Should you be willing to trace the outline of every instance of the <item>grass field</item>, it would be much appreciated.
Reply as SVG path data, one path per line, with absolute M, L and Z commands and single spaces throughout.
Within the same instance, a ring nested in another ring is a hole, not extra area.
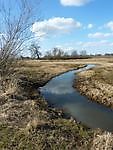
M 37 88 L 43 85 L 47 82 L 53 77 L 64 72 L 84 66 L 84 64 L 97 64 L 97 66 L 94 70 L 90 70 L 85 72 L 77 75 L 83 81 L 79 80 L 79 89 L 82 93 L 84 88 L 80 88 L 87 83 L 86 89 L 90 85 L 94 84 L 94 81 L 97 82 L 112 86 L 112 72 L 113 74 L 112 67 L 112 58 L 108 59 L 108 58 L 94 58 L 86 60 L 67 60 L 63 61 L 61 60 L 57 61 L 57 60 L 53 61 L 41 60 L 42 61 L 34 60 L 19 61 L 18 66 L 16 69 L 17 71 L 17 79 L 16 77 L 17 83 L 15 88 L 8 89 L 7 93 L 1 95 L 0 98 L 1 103 L 0 104 L 0 149 L 6 149 L 10 150 L 15 149 L 19 150 L 24 149 L 29 150 L 33 149 L 44 150 L 48 149 L 53 150 L 70 150 L 74 149 L 81 150 L 89 150 L 87 149 L 95 150 L 103 147 L 103 149 L 106 148 L 106 142 L 108 143 L 107 146 L 113 148 L 112 139 L 112 133 L 104 132 L 100 130 L 95 130 L 90 129 L 79 123 L 75 120 L 71 118 L 66 118 L 63 111 L 61 110 L 50 107 L 44 99 L 40 95 Z M 107 140 L 105 139 L 109 139 L 109 143 Z
M 48 106 L 47 102 L 42 98 L 38 92 L 38 87 L 45 84 L 49 80 L 53 77 L 61 73 L 84 66 L 85 65 L 81 65 L 72 63 L 66 64 L 62 62 L 58 63 L 54 62 L 32 61 L 23 61 L 19 63 L 19 67 L 15 70 L 17 70 L 17 87 L 12 90 L 1 96 L 0 99 L 2 102 L 0 106 L 0 149 L 6 149 L 10 150 L 14 149 L 19 150 L 23 149 L 30 150 L 32 149 L 37 150 L 44 150 L 48 149 L 52 150 L 56 150 L 61 149 L 59 150 L 84 149 L 88 149 L 91 145 L 92 140 L 93 136 L 93 131 L 82 125 L 78 123 L 73 118 L 67 118 L 64 114 L 62 110 L 55 109 Z

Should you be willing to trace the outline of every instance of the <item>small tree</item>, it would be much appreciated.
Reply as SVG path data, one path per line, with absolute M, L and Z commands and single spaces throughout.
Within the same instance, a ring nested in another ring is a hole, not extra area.
M 33 58 L 40 59 L 41 54 L 40 50 L 39 52 L 40 46 L 38 44 L 35 43 L 31 44 L 31 45 L 29 49 L 31 53 L 31 57 Z
M 15 71 L 16 63 L 16 59 L 17 57 L 24 48 L 27 43 L 31 40 L 32 36 L 30 29 L 34 21 L 33 19 L 34 13 L 34 5 L 31 5 L 30 1 L 28 0 L 16 0 L 10 1 L 12 0 L 7 0 L 7 2 L 4 0 L 0 0 L 0 90 L 1 88 L 4 92 L 5 90 L 5 86 L 8 80 L 9 77 L 10 79 L 13 75 Z M 15 11 L 15 7 L 17 8 Z M 16 10 L 16 14 L 15 12 Z M 38 18 L 39 20 L 39 17 Z

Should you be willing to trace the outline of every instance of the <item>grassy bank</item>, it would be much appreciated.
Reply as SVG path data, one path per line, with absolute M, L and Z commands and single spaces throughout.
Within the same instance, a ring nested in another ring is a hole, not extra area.
M 112 108 L 113 108 L 113 66 L 99 66 L 101 67 L 97 67 L 93 69 L 88 70 L 84 72 L 82 72 L 78 74 L 78 78 L 76 82 L 76 83 L 75 87 L 76 86 L 80 92 L 88 97 L 93 101 L 95 101 L 99 103 L 109 107 Z
M 25 149 L 28 150 L 36 149 L 37 150 L 59 150 L 86 149 L 90 149 L 93 143 L 93 134 L 94 132 L 90 129 L 78 123 L 74 120 L 66 117 L 62 110 L 55 109 L 50 107 L 45 100 L 41 97 L 39 91 L 38 93 L 37 87 L 45 84 L 49 80 L 53 77 L 61 73 L 65 72 L 69 70 L 75 69 L 83 66 L 84 65 L 73 64 L 75 63 L 65 64 L 62 62 L 58 63 L 52 62 L 26 61 L 19 62 L 20 66 L 16 69 L 18 73 L 17 74 L 17 80 L 16 84 L 14 88 L 8 89 L 6 93 L 0 96 L 1 103 L 0 104 L 0 149 L 17 150 Z
M 78 89 L 79 92 L 83 95 L 87 96 L 89 99 L 90 100 L 94 101 L 98 103 L 106 106 L 113 109 L 113 66 L 112 62 L 108 64 L 104 63 L 104 65 L 98 66 L 92 69 L 88 70 L 87 71 L 78 73 L 78 76 L 75 82 L 74 83 L 74 87 Z M 108 132 L 99 130 L 100 131 L 95 131 L 95 135 L 93 139 L 93 144 L 91 149 L 97 150 L 105 150 L 103 149 L 112 150 L 113 148 L 113 134 Z

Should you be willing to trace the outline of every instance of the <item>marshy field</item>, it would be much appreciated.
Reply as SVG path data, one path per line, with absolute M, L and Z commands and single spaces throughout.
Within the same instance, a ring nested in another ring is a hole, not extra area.
M 103 58 L 78 59 L 66 60 L 19 60 L 15 72 L 15 82 L 12 84 L 8 83 L 7 90 L 5 93 L 1 93 L 0 98 L 0 149 L 19 150 L 24 149 L 29 150 L 33 149 L 40 150 L 100 150 L 113 150 L 113 136 L 112 132 L 105 131 L 99 128 L 93 129 L 89 127 L 78 121 L 70 115 L 66 115 L 63 109 L 52 107 L 40 93 L 40 87 L 44 86 L 44 85 L 54 77 L 71 70 L 82 68 L 89 64 L 95 64 L 95 67 L 88 70 L 77 73 L 77 78 L 73 82 L 73 86 L 83 95 L 87 96 L 90 101 L 95 101 L 95 102 L 105 106 L 105 107 L 113 109 L 113 57 Z

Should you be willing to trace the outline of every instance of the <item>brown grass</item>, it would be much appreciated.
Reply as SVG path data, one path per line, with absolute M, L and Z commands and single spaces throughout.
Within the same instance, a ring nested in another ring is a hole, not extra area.
M 79 64 L 75 62 L 74 63 L 72 62 L 62 62 L 64 61 L 60 62 L 46 61 L 32 60 L 28 60 L 30 61 L 21 61 L 20 63 L 20 67 L 18 68 L 17 69 L 19 73 L 19 75 L 23 75 L 27 77 L 30 80 L 39 82 L 43 82 L 43 83 L 47 81 L 53 77 L 64 72 L 82 67 L 85 65 L 83 64 Z
M 76 81 L 77 87 L 79 91 L 89 97 L 90 99 L 102 104 L 106 105 L 104 106 L 108 106 L 112 108 L 113 108 L 113 67 L 111 66 L 107 67 L 106 66 L 102 67 L 98 67 L 84 72 L 79 73 L 78 76 L 78 81 Z
M 84 64 L 104 64 L 106 61 L 106 65 L 112 64 L 110 60 L 106 59 L 107 60 L 94 58 L 94 59 L 83 60 L 55 61 L 47 61 L 43 60 L 39 61 L 38 60 L 20 61 L 19 64 L 20 65 L 17 69 L 18 73 L 17 80 L 21 77 L 25 77 L 26 82 L 24 83 L 24 80 L 20 81 L 24 84 L 23 90 L 22 88 L 18 93 L 19 87 L 13 91 L 15 97 L 12 97 L 10 90 L 8 91 L 9 95 L 0 97 L 0 101 L 6 100 L 0 104 L 0 149 L 15 149 L 19 150 L 21 149 L 32 150 L 30 149 L 39 150 L 51 149 L 58 150 L 56 149 L 66 150 L 70 150 L 74 149 L 81 150 L 87 150 L 93 148 L 98 150 L 103 148 L 102 143 L 104 143 L 104 149 L 112 145 L 111 139 L 111 135 L 106 134 L 108 135 L 104 136 L 102 132 L 97 133 L 93 141 L 93 137 L 94 131 L 90 129 L 85 127 L 74 120 L 65 118 L 65 116 L 62 110 L 59 110 L 49 107 L 46 101 L 41 98 L 40 95 L 30 98 L 27 93 L 32 93 L 33 85 L 36 83 L 40 85 L 46 83 L 50 79 L 55 76 L 59 74 L 79 67 L 84 66 Z M 93 72 L 92 70 L 87 73 L 88 77 L 86 78 L 88 79 L 95 75 L 95 71 Z M 100 73 L 98 73 L 98 79 L 99 77 Z M 110 142 L 108 143 L 107 137 Z M 106 140 L 106 142 L 103 141 Z M 106 75 L 107 77 L 107 72 Z M 27 87 L 26 85 L 27 82 Z
M 78 74 L 78 78 L 76 82 L 76 86 L 77 88 L 80 92 L 88 97 L 89 97 L 89 99 L 104 105 L 108 107 L 113 108 L 113 62 L 111 57 L 108 61 L 108 59 L 102 59 L 104 60 L 103 64 L 101 63 L 100 62 L 101 66 L 97 66 L 97 67 L 84 72 L 82 72 Z M 95 135 L 93 141 L 93 143 L 91 147 L 91 150 L 112 150 L 113 148 L 113 134 L 108 132 L 103 132 L 100 130 L 97 132 L 96 130 Z
M 56 62 L 51 62 L 29 61 L 24 61 L 19 63 L 21 67 L 17 68 L 18 74 L 17 82 L 20 86 L 17 86 L 13 94 L 9 92 L 7 95 L 7 101 L 6 101 L 0 105 L 0 149 L 6 149 L 10 150 L 14 149 L 19 150 L 23 149 L 28 150 L 32 149 L 37 150 L 53 149 L 55 150 L 59 149 L 63 150 L 82 149 L 88 149 L 90 146 L 92 141 L 93 131 L 85 127 L 70 118 L 66 119 L 64 114 L 62 110 L 58 110 L 54 108 L 49 107 L 47 103 L 43 98 L 38 95 L 36 97 L 32 97 L 31 92 L 35 89 L 38 94 L 37 87 L 33 88 L 36 83 L 40 84 L 45 83 L 52 77 L 69 70 L 75 69 L 79 67 L 84 66 L 74 63 L 65 63 L 61 62 L 57 64 Z M 5 94 L 2 99 L 6 98 Z

